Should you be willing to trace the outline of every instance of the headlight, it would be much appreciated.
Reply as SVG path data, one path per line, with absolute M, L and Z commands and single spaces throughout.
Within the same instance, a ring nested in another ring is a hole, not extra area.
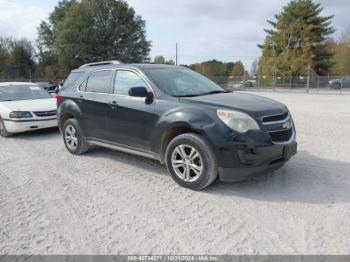
M 260 128 L 257 123 L 253 118 L 246 114 L 241 112 L 235 111 L 217 110 L 217 115 L 221 121 L 222 121 L 230 128 L 240 133 L 244 133 L 248 131 L 249 130 L 260 130 Z
M 10 118 L 31 118 L 33 117 L 31 113 L 30 112 L 22 111 L 14 111 L 9 114 Z

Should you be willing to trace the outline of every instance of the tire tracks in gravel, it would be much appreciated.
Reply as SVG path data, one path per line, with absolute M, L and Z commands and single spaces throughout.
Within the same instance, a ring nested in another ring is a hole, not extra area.
M 215 252 L 234 253 L 243 251 L 243 247 L 250 246 L 250 253 L 256 253 L 254 236 L 259 235 L 272 240 L 273 244 L 266 244 L 265 250 L 281 251 L 280 245 L 285 253 L 287 248 L 283 246 L 274 232 L 262 228 L 254 217 L 245 215 L 237 207 L 235 212 L 228 210 L 224 203 L 209 194 L 189 191 L 178 186 L 173 182 L 170 176 L 166 176 L 163 168 L 153 162 L 121 153 L 106 151 L 92 153 L 100 158 L 97 164 L 93 156 L 75 157 L 65 152 L 63 147 L 57 146 L 58 141 L 49 139 L 49 147 L 57 148 L 54 154 L 42 147 L 43 143 L 37 144 L 33 141 L 23 143 L 21 147 L 16 146 L 23 166 L 40 161 L 42 155 L 46 155 L 45 163 L 40 168 L 33 167 L 30 173 L 35 173 L 30 182 L 33 189 L 27 192 L 39 191 L 45 198 L 47 220 L 56 221 L 51 230 L 52 241 L 43 241 L 47 227 L 39 227 L 39 233 L 43 233 L 37 241 L 36 250 L 49 253 L 57 239 L 67 243 L 66 250 L 56 246 L 54 250 L 73 252 L 77 250 L 97 254 L 139 252 L 160 251 L 177 253 L 200 252 L 217 253 Z M 64 163 L 59 170 L 53 170 L 49 163 L 55 161 L 57 155 L 60 155 L 60 161 Z M 30 196 L 20 191 L 14 193 L 30 199 Z M 157 174 L 147 171 L 151 169 L 159 170 Z M 27 218 L 30 226 L 33 214 Z M 15 201 L 23 204 L 23 200 L 15 199 Z M 41 205 L 31 207 L 35 211 Z M 66 233 L 74 227 L 74 232 Z M 64 222 L 69 223 L 66 228 Z

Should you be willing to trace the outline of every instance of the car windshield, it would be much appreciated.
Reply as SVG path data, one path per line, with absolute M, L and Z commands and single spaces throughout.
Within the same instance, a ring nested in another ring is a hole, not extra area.
M 189 97 L 206 95 L 220 93 L 226 93 L 227 91 L 205 77 L 191 70 L 183 68 L 168 68 L 166 69 L 146 69 L 145 72 L 152 81 L 163 91 L 167 94 L 174 97 Z
M 47 91 L 40 87 L 35 85 L 31 86 L 31 85 L 26 86 L 25 84 L 24 86 L 18 85 L 14 86 L 8 85 L 10 86 L 0 86 L 0 101 L 10 101 L 27 100 L 42 99 L 46 99 L 51 97 Z

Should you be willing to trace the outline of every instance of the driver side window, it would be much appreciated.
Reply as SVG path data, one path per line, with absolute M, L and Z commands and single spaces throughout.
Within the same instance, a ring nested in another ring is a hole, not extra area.
M 114 93 L 120 95 L 124 95 L 128 96 L 129 94 L 129 89 L 135 87 L 146 87 L 147 89 L 147 85 L 143 79 L 135 73 L 130 71 L 117 71 L 115 80 L 114 89 Z

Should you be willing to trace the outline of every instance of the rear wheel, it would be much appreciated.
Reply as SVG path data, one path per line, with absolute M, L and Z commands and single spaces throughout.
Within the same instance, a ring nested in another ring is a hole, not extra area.
M 333 89 L 337 89 L 337 90 L 341 89 L 342 85 L 340 83 L 336 83 L 332 85 Z
M 2 119 L 0 119 L 0 135 L 5 138 L 12 136 L 12 135 L 13 134 L 8 132 L 4 123 Z
M 217 176 L 217 164 L 215 156 L 209 144 L 200 136 L 196 134 L 189 133 L 189 134 L 180 135 L 172 140 L 168 146 L 166 152 L 166 162 L 168 170 L 174 180 L 181 186 L 195 190 L 202 190 L 210 185 L 214 181 Z
M 78 155 L 86 153 L 88 150 L 88 144 L 86 138 L 83 133 L 81 129 L 79 124 L 76 119 L 69 119 L 64 123 L 63 128 L 63 137 L 65 145 L 69 152 L 73 154 Z

